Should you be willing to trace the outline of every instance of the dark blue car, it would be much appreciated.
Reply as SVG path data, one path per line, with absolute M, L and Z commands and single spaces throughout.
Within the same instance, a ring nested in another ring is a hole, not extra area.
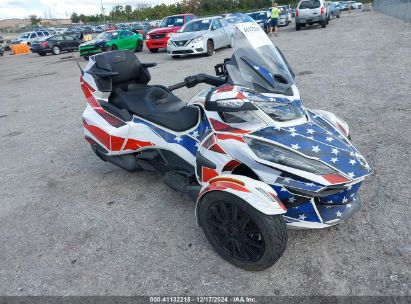
M 265 32 L 268 32 L 270 15 L 269 12 L 270 11 L 263 10 L 261 11 L 259 11 L 247 13 L 247 15 L 248 15 L 256 21 Z

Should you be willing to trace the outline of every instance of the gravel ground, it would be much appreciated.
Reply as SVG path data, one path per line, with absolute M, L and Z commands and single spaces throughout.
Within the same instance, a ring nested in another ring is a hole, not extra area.
M 83 138 L 81 115 L 86 103 L 80 89 L 78 68 L 69 54 L 41 57 L 35 54 L 12 56 L 6 55 L 0 59 L 1 76 L 0 135 L 2 141 L 0 175 L 0 295 L 239 295 L 410 295 L 410 150 L 411 137 L 410 104 L 411 24 L 374 12 L 352 12 L 330 22 L 326 29 L 315 27 L 296 32 L 293 24 L 286 28 L 280 28 L 280 36 L 272 40 L 284 53 L 295 71 L 303 100 L 308 107 L 329 110 L 343 117 L 350 124 L 354 141 L 376 172 L 362 187 L 363 208 L 346 223 L 326 230 L 308 231 L 290 231 L 288 249 L 277 264 L 263 272 L 246 272 L 227 263 L 216 254 L 195 222 L 193 202 L 164 186 L 158 173 L 127 173 L 112 165 L 101 161 L 93 154 Z M 164 53 L 151 54 L 146 50 L 139 56 L 143 62 L 158 62 L 158 67 L 152 69 L 152 82 L 169 85 L 180 81 L 187 75 L 202 72 L 213 73 L 213 66 L 231 55 L 232 49 L 223 49 L 210 58 L 201 57 L 172 60 Z M 180 97 L 189 99 L 198 89 L 177 91 Z

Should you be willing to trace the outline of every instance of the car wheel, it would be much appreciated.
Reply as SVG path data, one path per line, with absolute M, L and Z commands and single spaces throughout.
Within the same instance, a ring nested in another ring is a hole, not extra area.
M 136 44 L 136 47 L 135 51 L 137 52 L 141 52 L 143 49 L 143 42 L 140 40 L 138 40 Z
M 152 53 L 158 53 L 159 49 L 150 49 L 148 50 Z
M 40 56 L 46 56 L 46 53 L 44 52 L 39 53 Z
M 257 210 L 240 198 L 231 194 L 220 191 L 213 191 L 205 196 L 200 202 L 199 209 L 199 222 L 209 242 L 221 257 L 232 264 L 245 270 L 258 271 L 264 270 L 277 262 L 282 255 L 286 248 L 288 236 L 286 226 L 282 215 L 266 215 Z
M 326 20 L 325 20 L 321 22 L 321 28 L 326 28 Z
M 112 45 L 110 49 L 112 51 L 117 50 L 118 49 L 116 45 Z
M 83 56 L 83 57 L 87 62 L 89 60 L 89 56 Z
M 214 44 L 212 40 L 208 40 L 207 43 L 207 49 L 206 56 L 212 56 L 214 52 Z
M 59 55 L 61 50 L 60 49 L 58 46 L 53 46 L 52 51 L 53 55 Z
M 173 59 L 177 59 L 181 57 L 178 55 L 173 55 L 171 56 Z
M 340 18 L 340 14 L 339 13 L 336 17 L 336 18 Z
M 302 30 L 301 29 L 301 24 L 300 23 L 296 23 L 296 31 Z

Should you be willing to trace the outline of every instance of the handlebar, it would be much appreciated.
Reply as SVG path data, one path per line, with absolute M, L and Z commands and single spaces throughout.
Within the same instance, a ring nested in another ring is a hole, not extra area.
M 185 81 L 184 81 L 168 87 L 169 90 L 172 91 L 186 86 L 187 85 Z
M 184 81 L 176 84 L 169 87 L 170 92 L 171 91 L 184 87 L 192 88 L 193 87 L 200 83 L 205 83 L 214 86 L 218 86 L 222 85 L 226 83 L 226 80 L 217 77 L 204 74 L 197 74 L 199 75 L 190 76 L 186 77 Z

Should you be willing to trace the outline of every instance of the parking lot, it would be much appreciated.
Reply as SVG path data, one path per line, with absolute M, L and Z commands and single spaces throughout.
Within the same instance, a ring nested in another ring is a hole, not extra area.
M 214 252 L 195 220 L 193 202 L 168 188 L 157 173 L 128 173 L 96 157 L 83 137 L 82 114 L 86 104 L 79 82 L 80 72 L 72 56 L 78 57 L 78 52 L 41 57 L 35 54 L 0 57 L 0 136 L 2 140 L 0 176 L 0 293 L 4 295 L 302 295 L 410 295 L 410 244 L 411 167 L 410 162 L 411 130 L 410 107 L 411 85 L 411 24 L 374 12 L 353 11 L 331 21 L 327 28 L 309 27 L 297 32 L 293 24 L 279 29 L 280 35 L 271 39 L 284 53 L 294 70 L 302 98 L 308 108 L 330 110 L 349 122 L 354 142 L 376 172 L 361 188 L 363 207 L 347 222 L 326 230 L 290 231 L 288 247 L 282 258 L 271 268 L 262 272 L 246 272 L 227 263 Z M 212 57 L 194 57 L 172 60 L 164 51 L 152 55 L 146 50 L 137 54 L 142 62 L 157 62 L 158 66 L 151 69 L 152 83 L 170 85 L 183 80 L 185 76 L 202 72 L 213 74 L 215 65 L 231 55 L 232 48 L 218 50 Z M 176 91 L 179 97 L 187 99 L 200 90 L 196 88 Z

